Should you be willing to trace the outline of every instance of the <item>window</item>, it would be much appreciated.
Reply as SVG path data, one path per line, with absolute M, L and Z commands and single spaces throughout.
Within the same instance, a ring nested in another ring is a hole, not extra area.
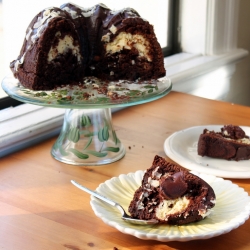
M 1 82 L 5 75 L 10 74 L 9 63 L 18 56 L 21 48 L 27 27 L 34 16 L 43 9 L 52 5 L 58 7 L 68 1 L 56 0 L 52 1 L 46 0 L 42 1 L 16 0 L 9 1 L 5 0 L 0 3 L 0 71 L 0 76 Z M 163 50 L 165 55 L 171 54 L 172 47 L 172 40 L 173 12 L 174 5 L 173 0 L 151 0 L 147 1 L 141 0 L 134 1 L 134 0 L 119 1 L 111 0 L 103 0 L 102 3 L 113 9 L 121 9 L 128 6 L 133 8 L 138 11 L 140 15 L 154 25 L 155 32 Z M 11 103 L 12 99 L 8 98 L 5 92 L 0 87 L 0 108 L 5 106 L 6 107 Z M 83 2 L 79 0 L 73 0 L 74 3 L 87 8 L 99 3 L 99 0 L 87 0 Z M 20 102 L 13 101 L 13 105 L 17 104 Z

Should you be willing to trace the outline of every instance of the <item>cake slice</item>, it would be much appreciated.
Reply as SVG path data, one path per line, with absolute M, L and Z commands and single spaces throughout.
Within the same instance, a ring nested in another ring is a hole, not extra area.
M 200 135 L 198 143 L 198 155 L 224 159 L 229 160 L 233 160 L 237 161 L 250 159 L 250 141 L 249 136 L 246 136 L 245 132 L 238 126 L 233 125 L 225 125 L 222 127 L 220 132 L 210 131 L 208 129 L 204 129 L 203 134 Z
M 203 180 L 182 167 L 176 164 L 168 162 L 163 158 L 157 155 L 156 155 L 151 167 L 144 174 L 141 186 L 136 190 L 133 198 L 129 206 L 129 211 L 132 217 L 144 220 L 155 219 L 159 221 L 159 223 L 163 223 L 175 225 L 181 225 L 202 220 L 211 213 L 211 209 L 215 206 L 216 196 L 211 186 Z

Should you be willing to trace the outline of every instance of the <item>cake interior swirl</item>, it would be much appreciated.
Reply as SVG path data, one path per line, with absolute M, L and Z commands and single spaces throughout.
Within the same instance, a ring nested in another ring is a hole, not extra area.
M 215 206 L 216 198 L 214 191 L 211 186 L 199 177 L 191 173 L 184 168 L 176 164 L 168 162 L 163 158 L 157 155 L 156 155 L 151 167 L 145 172 L 141 185 L 135 192 L 134 196 L 129 206 L 129 211 L 132 217 L 139 219 L 146 220 L 155 219 L 159 221 L 159 223 L 164 223 L 174 225 L 181 225 L 202 220 L 208 216 L 212 212 L 212 208 Z
M 28 26 L 22 48 L 18 57 L 10 63 L 10 67 L 14 75 L 22 85 L 30 89 L 37 90 L 49 90 L 62 85 L 78 83 L 84 77 L 91 76 L 96 77 L 104 81 L 129 80 L 129 81 L 157 79 L 164 76 L 166 72 L 164 67 L 162 51 L 154 32 L 153 26 L 139 15 L 138 12 L 131 8 L 126 8 L 121 10 L 113 11 L 103 4 L 99 4 L 90 8 L 86 8 L 70 3 L 65 3 L 60 8 L 54 7 L 46 8 L 36 15 Z

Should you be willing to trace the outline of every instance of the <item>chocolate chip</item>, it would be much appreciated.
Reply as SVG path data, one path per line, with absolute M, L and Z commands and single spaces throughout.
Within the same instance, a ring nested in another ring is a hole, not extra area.
M 170 176 L 160 183 L 160 191 L 163 197 L 169 200 L 172 199 L 176 199 L 176 198 L 180 197 L 186 193 L 188 187 L 187 184 L 184 180 L 183 172 L 181 171 Z
M 245 137 L 245 133 L 239 126 L 229 125 L 225 125 L 222 129 L 221 127 L 221 131 L 225 137 L 233 139 L 241 139 Z

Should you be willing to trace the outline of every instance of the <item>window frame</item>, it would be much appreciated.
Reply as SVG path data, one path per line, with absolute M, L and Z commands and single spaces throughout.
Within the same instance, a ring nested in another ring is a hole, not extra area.
M 11 96 L 8 96 L 0 98 L 0 110 L 3 109 L 13 106 L 11 107 L 15 107 L 21 104 L 23 104 L 23 103 L 15 99 L 10 97 Z

